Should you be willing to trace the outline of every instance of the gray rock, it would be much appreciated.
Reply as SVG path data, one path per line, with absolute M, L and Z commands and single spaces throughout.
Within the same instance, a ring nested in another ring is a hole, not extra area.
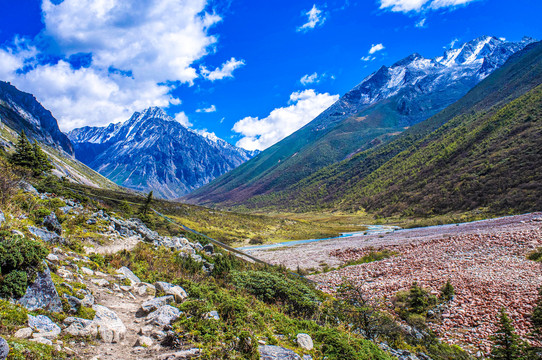
M 63 234 L 62 233 L 62 227 L 56 216 L 55 212 L 51 212 L 51 214 L 44 217 L 43 224 L 47 229 L 48 230 L 54 232 L 59 235 Z
M 61 210 L 64 214 L 68 214 L 73 208 L 72 206 L 63 206 L 65 207 L 60 207 L 59 210 Z
M 94 305 L 93 308 L 96 312 L 93 322 L 97 326 L 99 335 L 103 342 L 108 343 L 118 343 L 125 337 L 127 330 L 125 326 L 122 321 L 115 312 L 102 305 Z
M 33 315 L 28 315 L 28 323 L 30 328 L 37 332 L 32 336 L 37 337 L 44 337 L 50 339 L 55 338 L 61 333 L 61 328 L 57 325 L 49 318 L 43 315 L 31 316 Z
M 159 294 L 171 295 L 175 297 L 175 301 L 180 302 L 184 301 L 188 296 L 185 290 L 181 287 L 177 285 L 173 285 L 169 283 L 165 282 L 157 282 L 154 284 L 156 291 L 156 293 Z
M 55 312 L 62 312 L 62 304 L 51 277 L 50 271 L 47 266 L 44 271 L 37 274 L 36 279 L 27 289 L 25 295 L 17 302 L 29 310 L 32 311 L 39 309 Z
M 312 356 L 307 354 L 305 354 L 304 356 L 303 354 L 302 360 L 313 360 Z
M 78 295 L 82 295 L 83 297 L 83 299 L 81 301 L 81 305 L 87 307 L 91 307 L 94 305 L 95 299 L 91 291 L 87 289 L 79 289 L 77 293 Z
M 142 282 L 141 281 L 129 268 L 122 266 L 124 267 L 119 268 L 116 272 L 123 275 L 131 281 L 132 285 Z
M 271 345 L 263 345 L 259 346 L 260 360 L 301 360 L 301 357 L 291 350 L 277 346 Z
M 94 275 L 94 271 L 91 269 L 83 266 L 83 267 L 80 268 L 81 272 L 86 275 L 90 275 L 90 276 Z
M 14 236 L 22 238 L 25 238 L 24 234 L 21 231 L 13 229 L 12 231 L 11 229 L 11 234 Z
M 160 307 L 174 302 L 174 298 L 171 294 L 166 296 L 158 297 L 144 302 L 138 312 L 138 315 L 146 316 L 148 314 L 160 308 Z
M 104 279 L 91 279 L 91 282 L 96 285 L 103 287 L 105 287 L 109 285 L 110 284 L 109 281 L 108 281 Z
M 184 350 L 178 351 L 173 353 L 169 353 L 163 354 L 158 357 L 158 360 L 177 360 L 188 359 L 192 358 L 197 357 L 200 355 L 200 349 L 196 348 L 192 348 L 194 349 Z
M 81 306 L 81 299 L 80 299 L 76 297 L 65 294 L 64 293 L 64 297 L 67 301 L 70 307 L 70 313 L 74 314 L 78 311 Z
M 139 336 L 134 346 L 150 347 L 152 346 L 154 342 L 150 337 L 144 336 Z
M 308 351 L 312 350 L 314 345 L 312 339 L 309 334 L 301 333 L 297 335 L 297 342 L 299 346 L 303 349 Z
M 70 325 L 63 331 L 70 335 L 80 337 L 85 337 L 89 336 L 92 337 L 96 337 L 98 333 L 98 325 L 91 320 L 78 318 L 74 317 L 69 317 L 64 320 L 64 324 Z
M 172 306 L 168 305 L 164 305 L 148 315 L 146 319 L 146 323 L 149 324 L 159 326 L 164 326 L 168 325 L 172 322 L 179 318 L 181 314 L 180 310 Z
M 16 338 L 23 339 L 27 339 L 31 337 L 33 332 L 32 328 L 28 327 L 20 329 L 13 335 Z
M 0 228 L 2 225 L 6 220 L 4 213 L 0 210 Z
M 97 221 L 95 218 L 91 218 L 89 219 L 85 222 L 89 225 L 94 225 L 98 222 Z
M 220 320 L 220 319 L 219 315 L 217 311 L 213 311 L 206 313 L 204 316 L 205 319 Z
M 9 353 L 9 346 L 7 342 L 4 338 L 0 337 L 0 360 L 5 360 L 7 357 Z
M 54 244 L 61 244 L 65 243 L 65 240 L 56 233 L 43 229 L 38 228 L 33 226 L 29 226 L 28 231 L 33 235 L 41 239 L 46 242 Z
M 59 260 L 58 256 L 51 253 L 47 255 L 46 259 L 49 261 L 54 262 L 59 261 Z

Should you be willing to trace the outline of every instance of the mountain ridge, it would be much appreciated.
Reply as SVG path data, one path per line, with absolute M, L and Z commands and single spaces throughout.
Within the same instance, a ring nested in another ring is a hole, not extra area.
M 209 135 L 205 136 L 185 127 L 167 114 L 160 107 L 150 107 L 141 112 L 135 112 L 127 121 L 102 127 L 85 127 L 72 130 L 67 134 L 75 145 L 76 157 L 116 183 L 140 191 L 154 191 L 155 195 L 171 199 L 177 198 L 234 168 L 250 158 L 254 153 L 234 146 L 221 139 Z
M 235 206 L 248 202 L 253 197 L 283 190 L 309 176 L 318 170 L 380 144 L 388 141 L 406 128 L 420 122 L 441 111 L 459 99 L 490 73 L 499 67 L 513 54 L 532 42 L 532 38 L 525 38 L 520 42 L 507 42 L 493 37 L 485 36 L 473 40 L 434 59 L 426 59 L 417 54 L 408 56 L 389 67 L 384 66 L 367 77 L 307 125 L 264 151 L 246 163 L 183 198 L 188 202 L 206 205 Z

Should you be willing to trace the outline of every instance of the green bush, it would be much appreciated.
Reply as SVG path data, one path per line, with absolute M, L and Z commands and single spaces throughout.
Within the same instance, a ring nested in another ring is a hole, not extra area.
M 527 256 L 528 259 L 533 261 L 542 262 L 542 247 L 539 247 L 539 248 L 532 252 Z
M 17 328 L 26 325 L 27 321 L 27 310 L 23 307 L 19 305 L 14 304 L 6 300 L 0 299 L 0 333 L 2 334 L 11 332 Z
M 267 303 L 280 304 L 285 305 L 287 314 L 288 313 L 307 317 L 313 315 L 318 307 L 319 301 L 315 291 L 305 284 L 299 281 L 295 281 L 289 278 L 284 274 L 267 272 L 265 271 L 255 270 L 240 272 L 236 271 L 232 272 L 232 283 L 238 288 L 246 291 Z
M 17 238 L 5 240 L 0 243 L 0 297 L 13 297 L 18 298 L 24 295 L 29 282 L 33 281 L 36 273 L 40 270 L 43 260 L 49 252 L 41 243 L 26 239 Z

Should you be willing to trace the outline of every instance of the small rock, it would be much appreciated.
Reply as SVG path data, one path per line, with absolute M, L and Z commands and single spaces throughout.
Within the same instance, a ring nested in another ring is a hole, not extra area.
M 47 229 L 48 230 L 54 232 L 59 235 L 63 234 L 62 233 L 62 227 L 56 216 L 55 212 L 50 212 L 52 213 L 44 217 L 43 224 Z
M 171 294 L 166 296 L 158 297 L 144 302 L 141 306 L 138 313 L 143 314 L 143 317 L 144 316 L 160 308 L 160 307 L 174 302 L 174 298 Z
M 217 311 L 212 311 L 210 312 L 205 314 L 204 317 L 205 319 L 220 320 L 220 319 L 219 315 Z
M 55 262 L 59 261 L 59 260 L 58 256 L 55 255 L 51 253 L 49 254 L 48 254 L 46 258 L 48 261 Z
M 33 338 L 29 340 L 35 342 L 42 344 L 48 345 L 51 346 L 53 345 L 52 341 L 44 337 L 35 337 L 37 338 Z
M 24 234 L 21 231 L 13 229 L 12 231 L 11 229 L 11 234 L 14 236 L 22 238 L 25 238 Z
M 20 329 L 14 334 L 15 339 L 16 338 L 23 339 L 27 339 L 31 337 L 33 332 L 32 328 L 28 327 Z
M 57 244 L 62 244 L 66 241 L 55 232 L 53 232 L 43 229 L 38 228 L 33 226 L 29 226 L 28 231 L 33 235 L 39 238 L 48 243 Z
M 95 300 L 93 295 L 91 291 L 87 289 L 79 289 L 77 293 L 78 295 L 82 295 L 83 297 L 83 299 L 81 299 L 81 305 L 87 307 L 92 307 L 94 304 Z
M 175 300 L 175 301 L 180 302 L 184 301 L 188 296 L 186 292 L 182 287 L 168 283 L 164 282 L 156 282 L 154 285 L 156 289 L 157 294 L 161 294 L 170 295 L 174 296 Z
M 124 286 L 120 286 L 120 289 L 123 291 L 128 292 L 132 290 L 132 286 L 126 286 L 122 285 Z
M 64 320 L 64 324 L 70 325 L 63 331 L 70 335 L 78 337 L 88 337 L 86 336 L 96 337 L 98 333 L 98 326 L 91 320 L 84 319 L 72 317 L 69 317 Z
M 310 335 L 303 333 L 301 333 L 297 335 L 297 342 L 300 347 L 305 350 L 309 351 L 313 349 L 313 342 L 311 337 L 310 336 Z
M 127 330 L 121 319 L 120 319 L 116 313 L 104 306 L 100 305 L 94 305 L 93 308 L 96 312 L 95 317 L 93 321 L 98 327 L 98 331 L 103 342 L 110 343 L 117 343 L 121 341 L 125 336 Z
M 0 360 L 5 360 L 7 357 L 9 353 L 9 346 L 7 342 L 4 338 L 0 337 Z
M 104 279 L 91 279 L 91 282 L 96 285 L 104 287 L 108 286 L 110 284 L 109 281 L 108 281 Z
M 81 299 L 80 299 L 76 297 L 65 294 L 64 293 L 64 298 L 67 300 L 70 307 L 70 312 L 74 314 L 75 313 L 78 311 L 81 306 Z
M 19 184 L 19 188 L 24 191 L 22 192 L 29 193 L 30 193 L 37 196 L 39 195 L 39 193 L 32 185 L 25 181 L 20 181 Z
M 179 351 L 178 352 L 163 354 L 158 357 L 158 360 L 176 360 L 187 359 L 195 357 L 198 357 L 200 353 L 200 349 L 196 348 L 191 349 Z
M 61 332 L 61 328 L 57 325 L 49 318 L 43 315 L 31 316 L 33 315 L 28 315 L 28 323 L 30 328 L 38 332 L 33 334 L 33 337 L 44 337 L 49 339 L 57 337 Z
M 86 223 L 86 224 L 91 225 L 95 225 L 97 222 L 95 218 L 91 218 L 87 220 Z
M 92 269 L 85 267 L 81 267 L 80 270 L 83 274 L 92 276 L 93 274 L 94 276 L 94 271 Z
M 0 228 L 2 225 L 6 220 L 4 213 L 0 210 Z
M 148 315 L 146 319 L 147 324 L 150 324 L 159 326 L 163 326 L 168 325 L 173 321 L 180 317 L 181 313 L 178 309 L 169 305 L 164 305 L 159 308 L 153 312 Z
M 260 360 L 301 360 L 301 357 L 291 350 L 277 346 L 271 345 L 262 345 L 264 346 L 259 346 Z
M 122 266 L 124 267 L 119 268 L 116 272 L 123 275 L 131 281 L 132 285 L 137 284 L 135 283 L 140 283 L 141 281 L 129 268 Z
M 209 253 L 209 254 L 213 254 L 214 252 L 214 247 L 212 243 L 210 243 L 208 244 L 203 247 L 203 251 Z
M 150 337 L 144 336 L 139 336 L 137 340 L 136 341 L 135 346 L 141 346 L 147 348 L 152 346 L 154 342 Z

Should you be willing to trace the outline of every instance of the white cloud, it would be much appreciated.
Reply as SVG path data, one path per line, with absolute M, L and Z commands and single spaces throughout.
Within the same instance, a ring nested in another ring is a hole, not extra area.
M 361 60 L 366 62 L 375 60 L 376 58 L 376 57 L 368 55 L 368 56 L 361 57 Z
M 132 113 L 149 106 L 167 107 L 181 102 L 170 94 L 174 87 L 184 83 L 190 85 L 200 76 L 194 64 L 207 54 L 215 51 L 217 38 L 209 33 L 209 28 L 221 20 L 220 16 L 206 11 L 208 0 L 173 0 L 153 1 L 121 0 L 66 0 L 62 1 L 42 0 L 42 15 L 44 30 L 33 40 L 14 39 L 13 44 L 0 47 L 0 77 L 11 82 L 21 90 L 33 93 L 44 106 L 52 111 L 64 131 L 83 125 L 101 125 L 128 119 Z M 234 63 L 226 63 L 223 68 L 208 73 L 213 79 L 220 79 L 231 75 L 230 67 L 238 66 L 233 57 Z M 67 62 L 71 55 L 87 54 L 90 60 L 84 67 L 74 68 Z M 37 58 L 53 55 L 61 60 L 50 64 L 38 63 Z M 185 118 L 179 115 L 180 120 L 190 123 Z
M 455 38 L 450 42 L 449 47 L 451 49 L 453 49 L 455 45 L 459 40 L 458 38 Z
M 465 5 L 469 3 L 478 0 L 380 0 L 380 8 L 390 10 L 394 12 L 402 12 L 407 13 L 412 11 L 414 12 L 418 12 L 430 10 L 434 10 L 444 8 L 453 8 L 461 5 Z
M 183 112 L 181 111 L 175 115 L 175 120 L 177 121 L 182 125 L 188 128 L 189 127 L 190 127 L 193 125 L 189 120 L 188 116 Z
M 245 65 L 245 60 L 237 60 L 233 57 L 227 61 L 220 67 L 218 67 L 214 70 L 210 71 L 204 66 L 200 66 L 200 72 L 203 77 L 211 81 L 219 80 L 230 77 L 233 77 L 233 71 Z
M 384 49 L 385 47 L 381 44 L 383 43 L 378 43 L 380 44 L 373 44 L 370 49 L 368 53 L 371 54 L 373 54 Z
M 216 107 L 215 105 L 211 105 L 210 107 L 198 109 L 195 111 L 198 113 L 209 113 L 216 112 Z
M 308 11 L 303 14 L 307 16 L 307 22 L 297 28 L 297 32 L 306 32 L 310 30 L 315 28 L 315 27 L 323 25 L 326 19 L 324 12 L 316 7 L 315 3 L 312 8 Z
M 427 18 L 422 18 L 422 19 L 418 21 L 415 25 L 415 27 L 420 28 L 421 28 L 425 27 L 426 19 Z
M 309 75 L 309 74 L 304 75 L 300 80 L 300 83 L 305 86 L 309 84 L 317 83 L 321 80 L 320 79 L 317 73 L 315 71 L 314 73 Z
M 295 92 L 290 95 L 289 106 L 274 109 L 267 117 L 260 119 L 257 117 L 247 117 L 235 123 L 232 130 L 244 136 L 235 145 L 250 150 L 262 150 L 274 144 L 297 130 L 309 122 L 339 99 L 339 95 L 331 95 L 328 93 L 317 94 L 314 89 L 307 89 L 299 92 Z

